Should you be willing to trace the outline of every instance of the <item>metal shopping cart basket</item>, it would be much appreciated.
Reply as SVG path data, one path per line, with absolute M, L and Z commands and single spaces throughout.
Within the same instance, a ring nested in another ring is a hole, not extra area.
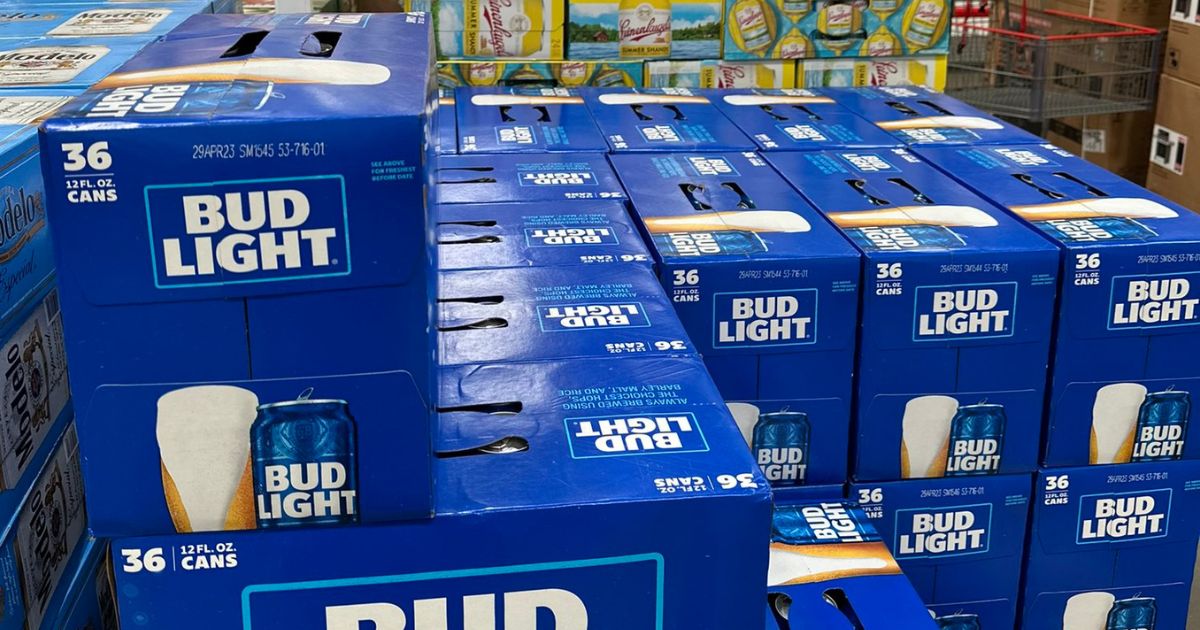
M 956 41 L 952 43 L 946 92 L 985 111 L 1037 123 L 1053 118 L 1146 110 L 1154 105 L 1161 54 L 1162 33 L 1153 29 L 1058 11 L 1005 4 L 992 6 L 989 18 L 983 23 L 977 18 L 965 22 L 955 29 Z

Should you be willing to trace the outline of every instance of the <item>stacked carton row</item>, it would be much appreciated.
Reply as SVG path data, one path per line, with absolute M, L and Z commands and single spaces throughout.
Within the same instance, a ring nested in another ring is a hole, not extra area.
M 100 566 L 105 547 L 88 536 L 78 442 L 72 419 L 78 406 L 68 382 L 60 290 L 47 222 L 47 203 L 40 166 L 37 125 L 146 46 L 194 14 L 228 10 L 234 7 L 198 0 L 133 3 L 9 1 L 0 6 L 0 151 L 3 155 L 0 177 L 4 200 L 2 250 L 0 254 L 0 335 L 4 350 L 3 406 L 0 415 L 0 576 L 4 591 L 0 626 L 18 628 L 82 628 L 114 623 L 107 574 Z M 103 149 L 83 153 L 73 145 L 54 146 L 52 159 L 68 165 L 108 159 Z M 80 185 L 69 193 L 77 199 L 107 195 L 107 190 Z
M 457 91 L 454 118 L 439 113 L 443 153 L 439 173 L 454 172 L 453 189 L 467 191 L 525 179 L 587 199 L 601 167 L 578 154 L 607 152 L 671 303 L 774 491 L 776 506 L 847 496 L 861 505 L 869 527 L 887 545 L 941 627 L 1030 628 L 1184 627 L 1197 538 L 1200 471 L 1191 437 L 1190 394 L 1200 376 L 1188 361 L 1200 319 L 1194 285 L 1200 216 L 952 99 L 915 88 L 836 90 L 532 90 L 493 88 Z M 601 240 L 575 242 L 581 262 L 609 262 Z M 565 234 L 582 227 L 562 216 L 557 225 Z
M 1180 203 L 1194 207 L 1200 204 L 1200 187 L 1195 179 L 1196 169 L 1187 159 L 1190 146 L 1189 137 L 1200 137 L 1200 130 L 1186 105 L 1200 93 L 1200 62 L 1195 61 L 1200 47 L 1200 8 L 1195 1 L 1185 1 L 1172 4 L 1168 29 L 1164 72 L 1160 80 L 1159 102 L 1150 143 L 1150 162 L 1147 184 L 1149 188 Z

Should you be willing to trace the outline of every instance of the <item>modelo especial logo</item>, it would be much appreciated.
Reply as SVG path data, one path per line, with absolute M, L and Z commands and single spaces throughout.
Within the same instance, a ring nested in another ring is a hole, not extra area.
M 1088 495 L 1081 497 L 1077 535 L 1077 543 L 1122 542 L 1132 540 L 1162 537 L 1167 535 L 1170 516 L 1172 490 L 1167 488 L 1140 492 Z
M 966 285 L 935 287 L 917 287 L 915 292 L 914 323 L 913 335 L 915 341 L 925 341 L 955 339 L 975 339 L 1013 336 L 1015 323 L 1017 283 L 998 283 L 986 285 Z
M 145 196 L 156 287 L 163 288 L 208 286 L 346 275 L 350 273 L 350 250 L 342 176 L 333 176 L 155 186 L 146 187 Z
M 564 419 L 572 457 L 576 459 L 657 453 L 703 452 L 708 450 L 707 442 L 693 413 L 665 414 L 638 416 L 612 416 Z
M 913 509 L 897 510 L 894 550 L 896 556 L 907 558 L 942 557 L 986 552 L 989 548 L 992 504 L 979 504 L 931 509 Z
M 596 329 L 650 327 L 649 318 L 640 302 L 613 302 L 607 303 L 543 306 L 537 308 L 542 332 L 554 332 Z
M 242 615 L 247 628 L 278 627 L 331 630 L 357 630 L 368 627 L 378 630 L 492 630 L 583 630 L 620 627 L 624 630 L 654 630 L 662 628 L 662 557 L 656 553 L 550 563 L 463 569 L 428 573 L 248 586 L 244 591 Z
M 714 307 L 714 347 L 773 346 L 811 344 L 816 342 L 816 316 L 818 297 L 818 289 L 802 289 L 789 291 L 730 293 L 715 293 L 713 297 Z
M 1200 322 L 1200 271 L 1156 276 L 1118 276 L 1113 278 L 1108 329 L 1163 327 L 1187 325 L 1194 325 Z

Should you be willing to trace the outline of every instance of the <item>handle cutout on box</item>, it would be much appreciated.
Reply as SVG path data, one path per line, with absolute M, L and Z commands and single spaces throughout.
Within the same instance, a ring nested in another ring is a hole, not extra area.
M 462 245 L 485 244 L 490 244 L 499 243 L 503 240 L 501 236 L 491 235 L 483 235 L 474 237 L 459 239 L 440 239 L 436 242 L 440 245 Z
M 954 116 L 955 114 L 949 110 L 935 102 L 930 100 L 920 100 L 919 103 L 928 107 L 938 112 L 943 115 L 950 116 Z
M 466 220 L 462 221 L 446 221 L 438 222 L 437 225 L 441 226 L 454 225 L 476 227 L 495 227 L 499 224 L 494 220 Z
M 496 305 L 502 303 L 505 298 L 501 295 L 491 295 L 489 296 L 478 296 L 458 298 L 440 298 L 436 301 L 441 304 L 447 304 L 460 303 L 486 305 Z
M 271 31 L 263 30 L 251 31 L 242 34 L 235 43 L 222 53 L 221 58 L 227 58 L 240 57 L 252 54 Z
M 905 115 L 915 117 L 922 115 L 917 111 L 903 102 L 895 101 L 887 101 L 886 104 L 897 111 Z
M 507 328 L 508 324 L 507 320 L 497 317 L 491 317 L 452 326 L 438 326 L 439 332 L 451 332 L 471 330 L 477 330 Z
M 1098 197 L 1108 197 L 1109 195 L 1104 191 L 1068 172 L 1055 172 L 1054 176 L 1073 182 L 1085 188 L 1089 194 Z
M 299 52 L 304 55 L 314 57 L 328 58 L 331 57 L 342 35 L 340 32 L 332 31 L 317 31 L 306 37 L 302 43 Z
M 692 206 L 694 210 L 703 212 L 712 211 L 713 207 L 709 204 L 698 197 L 697 194 L 704 194 L 706 189 L 704 185 L 684 182 L 678 186 Z
M 739 200 L 736 206 L 738 209 L 749 210 L 758 208 L 753 200 L 737 182 L 722 182 L 721 187 L 733 192 L 738 195 Z
M 504 455 L 529 451 L 529 441 L 519 436 L 507 436 L 490 443 L 476 447 L 454 451 L 445 451 L 436 453 L 437 458 L 446 459 L 484 455 Z
M 844 181 L 853 189 L 867 199 L 868 202 L 875 206 L 888 206 L 893 205 L 888 200 L 878 197 L 867 190 L 867 184 L 866 180 L 860 179 L 848 179 Z
M 509 416 L 519 414 L 523 409 L 523 403 L 519 401 L 507 401 L 503 402 L 481 403 L 465 405 L 444 407 L 438 407 L 437 411 L 441 413 L 449 413 L 462 412 Z
M 789 617 L 792 598 L 786 593 L 768 593 L 768 604 L 773 618 L 779 630 L 792 630 Z
M 1065 199 L 1066 195 L 1060 192 L 1046 188 L 1038 184 L 1031 175 L 1024 173 L 1015 173 L 1011 176 L 1028 186 L 1033 188 L 1050 199 L 1059 200 Z
M 850 623 L 853 630 L 866 630 L 863 625 L 853 606 L 847 597 L 845 591 L 839 588 L 827 589 L 822 595 L 825 601 L 839 611 L 846 619 Z
M 925 205 L 934 205 L 934 201 L 914 185 L 903 178 L 899 177 L 889 178 L 888 181 L 909 191 L 913 194 L 913 201 Z

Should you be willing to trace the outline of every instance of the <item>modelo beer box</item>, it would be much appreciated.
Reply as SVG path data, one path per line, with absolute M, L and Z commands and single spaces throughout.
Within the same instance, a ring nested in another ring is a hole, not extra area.
M 459 139 L 458 146 L 461 153 L 607 152 L 608 147 L 576 88 L 458 88 L 456 93 Z
M 171 3 L 123 3 L 119 5 L 106 5 L 87 2 L 78 4 L 56 3 L 36 3 L 22 4 L 20 8 L 0 9 L 0 38 L 48 37 L 127 38 L 143 43 L 167 33 L 193 14 L 202 12 L 199 4 L 175 6 Z
M 73 424 L 46 445 L 49 452 L 43 457 L 39 474 L 19 489 L 3 492 L 3 542 L 0 548 L 0 582 L 5 594 L 2 604 L 3 616 L 0 620 L 0 628 L 18 630 L 53 627 L 57 611 L 55 594 L 69 587 L 70 569 L 86 552 L 85 535 L 86 527 L 82 476 L 80 471 L 78 442 Z
M 582 201 L 566 205 L 548 202 L 508 204 L 459 204 L 436 206 L 431 211 L 438 251 L 437 259 L 440 270 L 505 268 L 510 267 L 554 267 L 576 265 L 603 265 L 617 263 L 639 263 L 650 266 L 653 260 L 623 204 L 618 201 Z
M 830 95 L 834 90 L 806 89 L 787 89 L 783 90 L 741 90 L 725 92 L 716 101 L 718 107 L 764 151 L 811 150 L 900 146 L 900 142 L 886 132 L 840 105 Z
M 818 628 L 832 630 L 935 630 L 940 627 L 933 621 L 872 523 L 855 503 L 841 500 L 827 500 L 775 506 L 770 550 L 765 628 L 769 630 L 793 630 L 803 628 Z
M 99 81 L 137 53 L 144 41 L 107 38 L 69 37 L 26 37 L 0 40 L 0 89 L 31 88 L 53 88 L 84 89 Z
M 602 89 L 594 87 L 583 94 L 599 127 L 613 152 L 737 151 L 755 149 L 753 142 L 714 106 L 715 92 L 681 88 Z
M 571 201 L 621 200 L 625 199 L 624 190 L 604 155 L 592 154 L 547 154 L 541 155 L 519 154 L 508 155 L 500 159 L 491 155 L 472 155 L 442 156 L 436 160 L 433 176 L 433 195 L 439 204 L 471 203 L 475 204 L 524 203 Z
M 839 483 L 845 479 L 849 445 L 851 392 L 861 258 L 849 243 L 754 152 L 615 155 L 611 158 L 630 195 L 633 210 L 650 238 L 659 265 L 660 279 L 678 314 L 730 406 L 768 479 L 778 486 Z
M 1025 472 L 1034 470 L 1038 461 L 1047 366 L 1056 287 L 1057 254 L 1040 235 L 902 149 L 868 151 L 774 153 L 767 156 L 774 166 L 860 249 L 864 257 L 857 391 L 857 438 L 855 478 L 862 481 Z
M 443 272 L 439 275 L 438 322 L 439 361 L 443 365 L 508 361 L 529 361 L 574 358 L 694 354 L 694 349 L 652 270 L 640 265 L 606 266 L 590 267 L 524 268 Z
M 886 131 L 902 142 L 909 145 L 1019 144 L 1034 144 L 1044 142 L 1040 138 L 957 100 L 925 87 L 913 86 L 884 86 L 842 89 L 832 93 L 837 100 L 849 109 Z
M 913 480 L 879 483 L 852 483 L 849 496 L 862 506 L 940 627 L 954 629 L 1013 628 L 1016 622 L 1025 539 L 1027 530 L 1032 479 L 1027 473 L 980 478 Z
M 89 490 L 93 533 L 102 536 L 389 520 L 430 515 L 428 428 L 422 395 L 429 390 L 431 281 L 426 252 L 422 142 L 432 85 L 429 28 L 421 15 L 351 15 L 333 22 L 281 15 L 260 29 L 239 16 L 193 16 L 176 35 L 154 44 L 46 123 L 42 133 L 49 213 L 61 275 L 60 293 Z
M 116 614 L 116 598 L 113 590 L 111 566 L 107 560 L 108 542 L 86 537 L 67 570 L 48 608 L 51 612 L 42 628 L 57 630 L 118 630 Z
M 46 223 L 46 202 L 40 165 L 36 126 L 81 90 L 79 89 L 0 90 L 0 176 L 0 188 L 4 228 L 0 236 L 0 283 L 5 288 L 0 294 L 0 322 L 11 320 L 15 309 L 31 297 L 32 293 L 49 281 L 54 271 L 54 259 L 49 232 Z
M 980 147 L 921 151 L 926 158 L 1041 231 L 1061 249 L 1061 282 L 1044 464 L 1054 466 L 1138 462 L 1200 457 L 1200 429 L 1189 422 L 1193 392 L 1200 388 L 1200 369 L 1190 357 L 1200 350 L 1200 216 L 1050 145 Z
M 437 515 L 429 521 L 357 528 L 163 536 L 119 540 L 112 548 L 121 624 L 179 629 L 237 627 L 330 630 L 433 628 L 578 629 L 755 628 L 763 624 L 763 578 L 766 573 L 770 501 L 767 486 L 750 457 L 736 445 L 741 439 L 694 358 L 663 358 L 472 366 L 444 371 L 442 402 L 455 405 L 440 414 L 436 492 Z M 338 549 L 337 553 L 297 554 L 296 549 Z
M 1200 498 L 1200 461 L 1161 462 L 1125 465 L 1046 469 L 1036 476 L 1020 628 L 1024 630 L 1132 628 L 1185 629 L 1197 546 L 1198 502 Z

